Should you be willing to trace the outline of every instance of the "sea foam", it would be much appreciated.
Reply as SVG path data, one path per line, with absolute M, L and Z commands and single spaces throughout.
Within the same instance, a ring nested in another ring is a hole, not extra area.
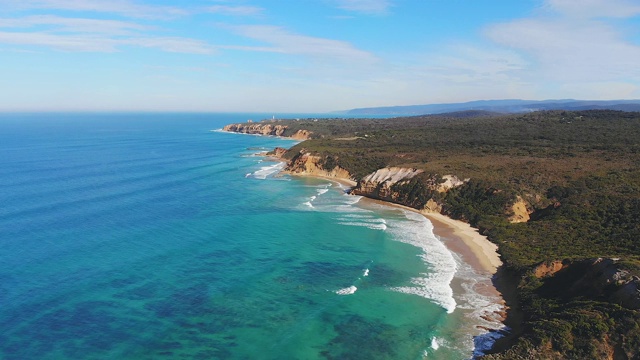
M 438 238 L 434 235 L 432 223 L 421 215 L 410 211 L 402 210 L 409 223 L 404 221 L 389 227 L 389 232 L 391 232 L 396 240 L 416 246 L 423 250 L 421 257 L 429 267 L 429 273 L 424 273 L 419 277 L 414 277 L 411 281 L 413 286 L 394 287 L 392 290 L 405 293 L 418 295 L 430 299 L 445 309 L 448 313 L 452 313 L 456 307 L 456 301 L 453 296 L 453 291 L 450 284 L 457 270 L 458 266 L 452 254 Z
M 355 286 L 352 286 L 345 288 L 335 291 L 336 294 L 341 295 L 349 295 L 354 293 L 357 291 L 357 287 Z
M 387 227 L 385 224 L 381 224 L 362 222 L 355 222 L 341 221 L 337 223 L 341 225 L 352 226 L 356 226 L 365 227 L 374 230 L 379 230 L 383 231 L 387 229 Z
M 465 310 L 465 316 L 469 319 L 471 324 L 477 324 L 472 328 L 465 331 L 470 335 L 466 345 L 467 348 L 472 348 L 474 352 L 474 356 L 479 356 L 484 355 L 485 351 L 489 350 L 498 338 L 502 337 L 504 332 L 511 330 L 502 323 L 501 313 L 504 311 L 504 304 L 499 294 L 492 294 L 492 292 L 482 291 L 482 289 L 491 286 L 491 280 L 487 279 L 486 275 L 478 274 L 470 265 L 465 263 L 456 256 L 456 260 L 459 264 L 458 272 L 456 277 L 460 279 L 462 291 L 457 297 L 458 301 L 458 308 Z M 482 328 L 482 332 L 477 330 Z
M 278 163 L 269 166 L 265 166 L 251 174 L 250 176 L 257 179 L 265 179 L 269 176 L 274 174 L 280 171 L 284 168 L 285 164 L 286 163 Z

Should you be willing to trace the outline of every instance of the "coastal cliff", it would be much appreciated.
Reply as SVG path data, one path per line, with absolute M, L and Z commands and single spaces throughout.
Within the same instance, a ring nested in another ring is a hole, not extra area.
M 346 170 L 336 165 L 331 167 L 327 158 L 317 155 L 313 155 L 303 149 L 294 156 L 287 164 L 283 171 L 290 174 L 301 175 L 318 176 L 322 177 L 333 178 L 351 183 L 355 183 L 352 178 L 352 175 Z M 283 156 L 286 152 L 276 149 L 275 149 L 273 154 Z
M 269 123 L 247 123 L 243 124 L 230 124 L 223 127 L 223 131 L 234 132 L 248 134 L 252 134 L 272 136 L 280 136 L 300 140 L 306 140 L 311 138 L 311 132 L 303 129 L 292 131 L 288 125 L 275 124 Z
M 570 259 L 543 262 L 520 274 L 520 281 L 516 280 L 522 310 L 523 324 L 535 324 L 537 331 L 531 331 L 531 325 L 525 326 L 521 323 L 506 323 L 517 328 L 517 332 L 497 341 L 493 354 L 485 355 L 481 359 L 504 360 L 517 358 L 528 359 L 565 359 L 569 358 L 618 360 L 619 359 L 640 359 L 640 339 L 638 335 L 637 311 L 640 307 L 640 277 L 631 274 L 618 259 L 602 258 L 576 260 Z
M 442 212 L 442 194 L 465 183 L 453 175 L 440 176 L 429 174 L 425 174 L 424 170 L 412 168 L 392 167 L 386 167 L 378 170 L 360 179 L 355 187 L 351 190 L 351 194 L 364 196 L 411 207 L 424 212 Z
M 620 268 L 616 259 L 598 258 L 596 259 L 555 261 L 542 263 L 533 269 L 534 276 L 542 281 L 543 285 L 539 289 L 539 293 L 545 297 L 580 297 L 605 300 L 629 309 L 640 310 L 640 277 L 634 276 L 628 271 Z M 565 291 L 558 291 L 559 287 Z
M 356 187 L 350 192 L 353 194 L 366 196 L 389 201 L 397 202 L 401 194 L 391 188 L 398 183 L 408 183 L 409 180 L 424 171 L 422 170 L 406 168 L 393 167 L 380 169 L 359 180 Z

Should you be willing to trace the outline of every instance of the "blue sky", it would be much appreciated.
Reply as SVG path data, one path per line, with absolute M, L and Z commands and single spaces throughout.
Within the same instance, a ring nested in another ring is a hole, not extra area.
M 640 0 L 194 0 L 0 0 L 0 111 L 173 111 L 322 112 L 364 107 L 459 102 L 486 99 L 640 99 Z

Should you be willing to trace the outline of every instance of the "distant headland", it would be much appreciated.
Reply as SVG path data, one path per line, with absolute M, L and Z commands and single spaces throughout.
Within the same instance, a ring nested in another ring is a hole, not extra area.
M 360 108 L 339 112 L 350 115 L 418 115 L 437 114 L 464 111 L 482 111 L 496 113 L 521 113 L 546 110 L 564 110 L 569 111 L 600 110 L 604 109 L 626 111 L 640 111 L 640 100 L 576 100 L 572 99 L 550 100 L 531 100 L 508 99 L 504 100 L 482 100 L 459 103 L 447 103 L 418 105 Z

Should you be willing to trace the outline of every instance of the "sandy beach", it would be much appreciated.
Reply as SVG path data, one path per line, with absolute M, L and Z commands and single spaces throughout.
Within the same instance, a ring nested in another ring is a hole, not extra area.
M 470 226 L 469 224 L 459 220 L 455 220 L 438 213 L 423 213 L 434 225 L 434 233 L 440 237 L 449 240 L 446 245 L 452 250 L 462 256 L 465 261 L 471 265 L 478 271 L 487 272 L 494 275 L 502 264 L 502 262 L 497 251 L 498 247 L 484 236 L 479 234 L 478 230 Z
M 423 212 L 413 208 L 402 205 L 380 200 L 372 199 L 364 197 L 365 201 L 369 201 L 387 206 L 397 207 L 421 214 L 431 221 L 434 227 L 434 234 L 441 238 L 449 249 L 462 257 L 465 262 L 470 265 L 479 273 L 493 275 L 502 264 L 499 254 L 497 252 L 498 246 L 488 240 L 486 236 L 479 234 L 478 230 L 470 226 L 469 224 L 459 220 L 455 220 L 439 213 L 427 212 Z M 343 185 L 349 185 L 345 181 Z M 329 178 L 325 178 L 331 180 L 336 180 Z

